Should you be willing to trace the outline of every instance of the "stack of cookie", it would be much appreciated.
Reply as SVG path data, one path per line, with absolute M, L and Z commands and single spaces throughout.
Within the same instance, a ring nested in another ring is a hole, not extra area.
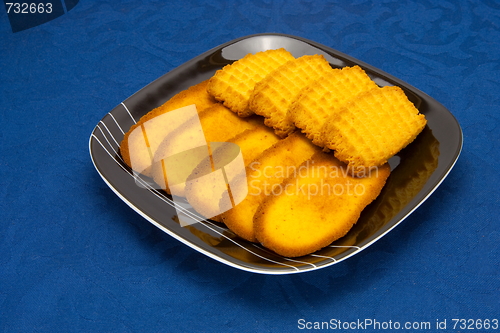
M 364 208 L 379 195 L 390 173 L 387 161 L 416 138 L 426 124 L 426 119 L 410 101 L 399 87 L 380 87 L 358 66 L 333 69 L 322 55 L 307 55 L 297 58 L 283 48 L 250 54 L 216 72 L 212 78 L 177 95 L 163 106 L 150 112 L 126 134 L 120 149 L 125 161 L 133 168 L 130 156 L 140 156 L 141 165 L 138 171 L 153 177 L 160 187 L 169 193 L 184 197 L 204 217 L 225 223 L 235 234 L 252 242 L 258 242 L 281 255 L 292 257 L 306 255 L 322 248 L 346 234 L 356 222 Z M 225 181 L 239 185 L 228 189 L 223 196 L 230 197 L 234 207 L 221 210 L 220 190 L 211 185 L 210 177 L 202 179 L 199 175 L 207 175 L 217 168 L 216 154 L 212 150 L 210 158 L 183 171 L 183 178 L 192 180 L 185 185 L 182 180 L 175 189 L 167 187 L 165 163 L 160 163 L 162 154 L 167 155 L 192 137 L 196 127 L 187 122 L 177 125 L 160 144 L 156 136 L 161 137 L 161 126 L 151 126 L 151 133 L 146 125 L 154 117 L 170 111 L 174 105 L 179 107 L 194 103 L 198 109 L 198 117 L 207 142 L 225 141 L 237 145 L 241 151 L 245 167 L 244 174 Z M 129 133 L 138 128 L 143 129 L 135 135 Z M 155 138 L 153 145 L 149 142 L 148 137 Z

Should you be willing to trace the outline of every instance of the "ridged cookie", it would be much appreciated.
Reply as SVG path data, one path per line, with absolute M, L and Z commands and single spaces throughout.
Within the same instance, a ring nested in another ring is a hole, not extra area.
M 352 101 L 348 103 L 338 110 L 327 119 L 323 128 L 322 133 L 326 147 L 333 150 L 338 159 L 361 171 L 371 166 L 380 166 L 415 139 L 417 135 L 421 132 L 426 124 L 425 116 L 410 102 L 401 88 L 395 86 L 374 89 L 359 95 Z
M 254 113 L 265 117 L 265 124 L 275 129 L 276 134 L 281 137 L 285 137 L 295 129 L 293 122 L 287 114 L 287 112 L 294 99 L 302 88 L 325 73 L 332 70 L 332 68 L 322 55 L 306 55 L 290 61 L 279 67 L 267 75 L 264 79 L 257 83 L 250 97 L 249 106 L 250 110 Z
M 248 116 L 254 113 L 248 107 L 249 98 L 256 84 L 272 71 L 287 62 L 294 59 L 291 53 L 282 48 L 280 49 L 263 51 L 253 54 L 249 54 L 231 64 L 224 67 L 216 72 L 214 76 L 210 79 L 207 88 L 208 93 L 218 100 L 223 102 L 225 106 L 242 117 Z
M 325 147 L 321 134 L 321 129 L 328 117 L 337 109 L 360 93 L 366 91 L 373 89 L 378 87 L 359 66 L 339 68 L 326 73 L 318 79 L 310 83 L 307 87 L 303 88 L 291 106 L 288 113 L 290 118 L 298 128 L 300 128 L 313 143 L 321 147 Z

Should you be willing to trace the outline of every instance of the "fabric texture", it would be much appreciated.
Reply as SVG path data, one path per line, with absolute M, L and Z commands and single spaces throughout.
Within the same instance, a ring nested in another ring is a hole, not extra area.
M 500 92 L 500 5 L 494 1 L 402 1 L 398 0 L 314 1 L 142 1 L 80 0 L 70 11 L 48 22 L 22 31 L 12 32 L 6 11 L 0 10 L 0 157 L 0 332 L 290 332 L 307 330 L 316 322 L 328 322 L 331 331 L 336 323 L 370 320 L 382 323 L 430 322 L 433 329 L 446 319 L 447 330 L 452 331 L 455 319 L 489 320 L 500 319 L 499 192 Z M 254 274 L 229 267 L 194 251 L 156 228 L 122 202 L 104 183 L 92 165 L 88 151 L 89 134 L 102 117 L 123 100 L 158 77 L 207 50 L 238 37 L 263 32 L 285 33 L 311 39 L 367 62 L 415 86 L 445 105 L 460 122 L 465 139 L 462 153 L 453 170 L 430 198 L 392 232 L 360 254 L 328 268 L 299 275 L 274 276 Z M 351 327 L 351 331 L 383 330 L 383 326 Z

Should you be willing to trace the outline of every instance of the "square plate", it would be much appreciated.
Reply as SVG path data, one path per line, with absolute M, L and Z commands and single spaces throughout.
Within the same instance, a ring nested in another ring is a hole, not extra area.
M 90 155 L 96 169 L 106 183 L 124 202 L 150 222 L 173 237 L 194 249 L 225 264 L 251 272 L 269 274 L 285 274 L 305 272 L 326 267 L 355 255 L 385 235 L 401 222 L 429 197 L 445 178 L 456 163 L 462 148 L 462 131 L 457 121 L 447 109 L 434 99 L 408 84 L 374 67 L 328 47 L 302 38 L 279 34 L 259 34 L 236 39 L 206 52 L 167 73 L 128 98 L 103 117 L 92 132 L 89 142 Z M 390 160 L 392 172 L 380 196 L 362 212 L 360 219 L 347 235 L 315 253 L 297 258 L 288 258 L 277 255 L 257 244 L 248 242 L 236 236 L 222 224 L 198 218 L 200 222 L 183 228 L 179 225 L 173 201 L 167 194 L 148 185 L 149 179 L 136 179 L 131 170 L 122 160 L 119 150 L 119 145 L 125 133 L 144 114 L 161 105 L 177 93 L 211 77 L 217 70 L 248 54 L 275 48 L 285 48 L 296 57 L 304 55 L 321 54 L 335 67 L 360 65 L 379 86 L 396 85 L 402 88 L 408 97 L 428 120 L 427 126 L 417 139 Z

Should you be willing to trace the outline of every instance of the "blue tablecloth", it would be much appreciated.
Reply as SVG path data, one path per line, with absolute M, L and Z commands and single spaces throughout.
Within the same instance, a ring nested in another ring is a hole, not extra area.
M 411 329 L 444 327 L 448 331 L 469 331 L 462 319 L 482 331 L 500 331 L 499 196 L 500 90 L 500 5 L 494 1 L 331 1 L 327 3 L 308 1 L 103 1 L 81 0 L 62 16 L 31 28 L 13 33 L 6 11 L 0 10 L 0 122 L 0 212 L 0 332 L 284 332 L 307 331 L 327 322 L 325 330 L 376 331 L 389 330 L 398 323 Z M 202 52 L 238 37 L 263 32 L 283 33 L 308 38 L 348 54 L 388 72 L 429 94 L 449 109 L 461 124 L 464 135 L 464 149 L 454 169 L 429 199 L 391 233 L 361 253 L 341 263 L 310 273 L 276 276 L 248 273 L 225 265 L 196 252 L 156 228 L 122 202 L 101 179 L 89 158 L 88 141 L 92 129 L 107 112 L 148 83 Z

